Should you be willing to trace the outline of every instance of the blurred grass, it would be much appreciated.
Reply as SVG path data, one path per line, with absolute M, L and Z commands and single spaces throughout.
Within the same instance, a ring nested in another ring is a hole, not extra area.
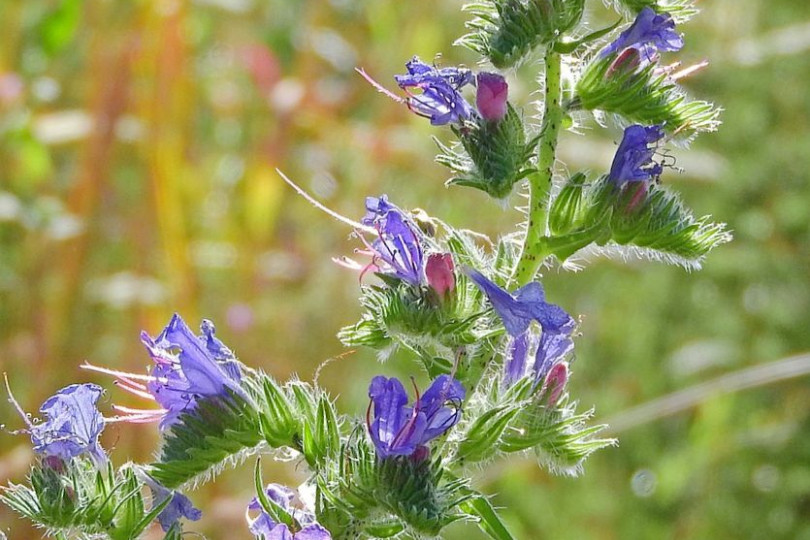
M 31 411 L 59 386 L 88 377 L 77 369 L 82 360 L 137 371 L 149 362 L 136 337 L 141 329 L 157 333 L 174 310 L 191 321 L 203 316 L 214 319 L 223 338 L 245 361 L 284 378 L 295 372 L 308 379 L 325 359 L 344 353 L 333 334 L 357 315 L 357 278 L 329 261 L 354 249 L 347 230 L 296 197 L 273 172 L 278 166 L 332 208 L 350 217 L 361 216 L 364 195 L 387 192 L 404 207 L 419 207 L 454 224 L 494 234 L 508 230 L 518 217 L 470 190 L 443 188 L 446 172 L 433 162 L 432 127 L 374 92 L 352 70 L 360 65 L 385 82 L 414 54 L 451 64 L 475 59 L 449 43 L 463 32 L 458 2 L 200 0 L 196 1 L 4 0 L 0 8 L 0 358 L 18 398 Z M 605 419 L 638 404 L 730 372 L 810 350 L 810 195 L 807 150 L 810 146 L 809 6 L 790 0 L 717 0 L 701 3 L 704 13 L 684 27 L 688 43 L 680 57 L 686 64 L 708 57 L 713 64 L 688 82 L 692 92 L 726 107 L 721 132 L 699 138 L 690 151 L 676 153 L 685 173 L 663 175 L 696 210 L 729 222 L 737 239 L 711 255 L 699 274 L 655 265 L 596 261 L 583 273 L 549 272 L 544 280 L 552 300 L 583 316 L 571 391 Z M 810 390 L 805 377 L 713 398 L 688 411 L 620 433 L 621 446 L 597 454 L 579 479 L 549 477 L 529 461 L 504 462 L 480 472 L 478 483 L 496 495 L 519 538 L 810 538 Z M 196 529 L 212 538 L 248 538 L 241 511 L 251 495 L 246 471 L 235 471 L 191 497 L 207 513 Z M 320 379 L 347 412 L 364 408 L 366 383 L 376 371 L 404 372 L 415 367 L 404 358 L 380 367 L 369 352 L 360 351 L 324 366 Z M 562 149 L 567 168 L 607 169 L 618 133 L 591 126 L 584 136 L 566 135 Z M 151 427 L 114 425 L 103 438 L 116 460 L 149 459 L 157 439 Z M 25 437 L 0 437 L 0 481 L 22 478 L 31 459 Z M 12 539 L 37 535 L 2 506 L 0 528 Z M 516 103 L 530 103 L 535 65 L 520 68 L 521 83 L 512 85 Z M 302 473 L 269 463 L 265 477 L 293 483 Z M 448 539 L 478 534 L 468 527 L 454 527 Z M 2 403 L 2 422 L 17 428 L 10 407 Z M 593 15 L 609 20 L 599 2 L 594 2 Z M 111 389 L 108 401 L 126 399 Z

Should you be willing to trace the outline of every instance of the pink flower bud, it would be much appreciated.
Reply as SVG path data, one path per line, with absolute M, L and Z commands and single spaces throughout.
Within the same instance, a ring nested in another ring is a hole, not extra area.
M 559 362 L 552 367 L 546 377 L 544 385 L 544 392 L 548 392 L 548 404 L 551 406 L 555 405 L 562 394 L 568 379 L 568 370 L 566 362 Z
M 444 298 L 455 289 L 454 263 L 451 253 L 433 253 L 428 256 L 425 268 L 425 275 L 428 283 L 436 292 L 440 298 Z
M 488 121 L 499 121 L 505 116 L 507 109 L 508 85 L 504 77 L 496 73 L 482 72 L 477 75 L 477 86 L 476 105 L 481 116 Z

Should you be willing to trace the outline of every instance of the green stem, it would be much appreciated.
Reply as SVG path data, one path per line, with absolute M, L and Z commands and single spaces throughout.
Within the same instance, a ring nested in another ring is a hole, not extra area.
M 545 97 L 542 133 L 539 144 L 537 171 L 529 176 L 530 195 L 527 230 L 521 255 L 513 276 L 519 287 L 532 281 L 548 253 L 544 252 L 543 243 L 539 240 L 547 231 L 547 197 L 552 181 L 554 165 L 556 160 L 556 148 L 563 116 L 561 101 L 561 56 L 548 47 L 545 57 Z

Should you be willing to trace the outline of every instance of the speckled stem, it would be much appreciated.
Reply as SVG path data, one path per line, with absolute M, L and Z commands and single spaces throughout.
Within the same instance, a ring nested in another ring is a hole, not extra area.
M 532 281 L 547 254 L 543 240 L 547 227 L 547 196 L 551 186 L 556 156 L 556 149 L 563 113 L 561 102 L 561 56 L 549 47 L 545 56 L 545 96 L 542 132 L 539 144 L 537 171 L 528 177 L 530 190 L 527 231 L 520 259 L 515 270 L 513 278 L 520 287 Z

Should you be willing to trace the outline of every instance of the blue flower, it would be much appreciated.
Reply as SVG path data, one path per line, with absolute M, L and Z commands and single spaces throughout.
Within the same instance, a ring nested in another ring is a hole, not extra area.
M 389 202 L 385 194 L 380 197 L 367 197 L 366 202 L 367 215 L 363 218 L 362 223 L 377 230 L 378 236 L 370 245 L 375 257 L 385 262 L 397 277 L 413 285 L 420 285 L 423 281 L 423 266 L 424 255 L 421 243 L 421 234 L 415 224 L 397 207 Z
M 535 361 L 532 370 L 537 381 L 544 379 L 554 367 L 558 364 L 573 350 L 574 344 L 570 334 L 565 332 L 557 333 L 544 331 L 541 337 L 535 356 Z
M 470 70 L 455 68 L 444 68 L 438 69 L 423 62 L 415 55 L 406 65 L 408 73 L 403 75 L 396 75 L 395 79 L 400 88 L 408 93 L 407 103 L 409 108 L 417 114 L 430 119 L 432 125 L 444 125 L 450 123 L 458 123 L 471 118 L 474 113 L 472 108 L 459 91 L 464 86 L 472 82 L 473 74 Z M 422 93 L 415 94 L 410 92 L 411 87 L 419 89 Z
M 599 53 L 604 57 L 630 49 L 634 49 L 638 52 L 642 66 L 656 61 L 658 51 L 679 51 L 683 46 L 682 36 L 675 31 L 675 23 L 670 13 L 657 14 L 651 7 L 646 7 L 640 11 L 632 25 L 615 40 Z
M 573 349 L 574 345 L 569 328 L 561 332 L 543 331 L 540 335 L 531 328 L 524 333 L 511 339 L 507 347 L 507 357 L 505 363 L 503 385 L 508 388 L 526 376 L 532 377 L 535 385 L 541 383 L 547 376 L 553 367 L 562 362 Z M 534 355 L 534 361 L 530 363 L 530 359 Z
M 426 444 L 431 440 L 440 436 L 457 423 L 461 415 L 457 405 L 465 398 L 465 390 L 458 381 L 447 375 L 442 375 L 435 379 L 429 388 L 421 397 L 417 396 L 414 406 L 408 406 L 408 396 L 402 384 L 398 379 L 375 376 L 369 387 L 369 395 L 373 409 L 373 419 L 367 419 L 369 432 L 378 454 L 382 458 L 398 456 L 426 455 Z M 456 404 L 453 408 L 445 406 L 449 402 Z
M 105 420 L 97 408 L 97 403 L 103 391 L 100 386 L 88 383 L 70 385 L 60 390 L 42 404 L 39 411 L 45 416 L 44 420 L 33 424 L 9 391 L 10 400 L 29 427 L 24 431 L 30 435 L 34 451 L 46 458 L 57 458 L 66 461 L 86 453 L 98 464 L 106 462 L 106 455 L 100 446 L 98 439 L 105 426 Z
M 277 522 L 263 510 L 258 498 L 254 497 L 248 506 L 248 511 L 260 511 L 259 515 L 255 519 L 246 514 L 250 532 L 257 537 L 263 536 L 265 540 L 331 540 L 331 533 L 314 521 L 315 517 L 312 513 L 305 510 L 292 509 L 292 503 L 294 496 L 294 492 L 285 486 L 271 483 L 266 486 L 265 491 L 268 498 L 293 516 L 297 525 L 301 527 L 296 531 L 291 531 L 287 524 Z
M 226 398 L 233 394 L 248 398 L 240 386 L 241 370 L 233 354 L 216 336 L 212 322 L 204 320 L 201 326 L 202 336 L 195 336 L 180 316 L 175 314 L 160 335 L 154 339 L 145 332 L 141 332 L 141 340 L 155 363 L 148 376 L 116 371 L 89 365 L 83 366 L 88 369 L 116 376 L 118 386 L 138 396 L 154 400 L 160 405 L 161 409 L 135 409 L 118 406 L 114 407 L 128 416 L 121 418 L 134 422 L 144 422 L 159 420 L 161 429 L 165 429 L 178 422 L 181 415 L 195 410 L 198 399 Z
M 507 347 L 507 356 L 504 369 L 504 384 L 507 388 L 528 374 L 535 378 L 535 383 L 542 381 L 553 366 L 560 362 L 573 348 L 572 333 L 575 326 L 575 320 L 559 306 L 546 302 L 543 288 L 539 282 L 533 282 L 519 289 L 513 294 L 500 287 L 473 269 L 467 269 L 467 273 L 473 281 L 488 297 L 493 307 L 500 317 L 511 339 Z M 542 331 L 539 335 L 531 326 L 532 322 L 540 323 Z M 534 361 L 529 367 L 529 360 L 534 353 Z
M 147 475 L 144 480 L 152 491 L 153 507 L 162 504 L 168 497 L 172 497 L 170 501 L 159 514 L 157 518 L 163 531 L 167 532 L 182 518 L 194 521 L 201 519 L 202 513 L 199 509 L 195 508 L 189 499 L 181 493 L 176 491 L 171 491 Z
M 647 182 L 660 175 L 663 170 L 661 164 L 654 162 L 653 158 L 655 150 L 654 145 L 665 135 L 661 125 L 655 125 L 646 127 L 636 124 L 626 128 L 610 169 L 609 179 L 615 186 L 620 188 L 629 182 Z
M 500 287 L 475 270 L 468 268 L 466 272 L 473 281 L 488 297 L 493 307 L 500 317 L 508 334 L 514 337 L 524 334 L 528 329 L 532 321 L 539 322 L 544 332 L 555 333 L 570 333 L 575 325 L 574 319 L 560 307 L 546 302 L 543 288 L 541 284 L 537 282 L 530 283 L 511 293 Z

